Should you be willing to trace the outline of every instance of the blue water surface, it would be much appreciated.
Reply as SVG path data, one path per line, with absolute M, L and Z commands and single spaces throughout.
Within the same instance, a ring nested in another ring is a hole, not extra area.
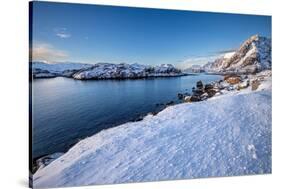
M 164 104 L 173 101 L 178 104 L 177 94 L 181 92 L 190 92 L 198 80 L 202 80 L 204 84 L 221 79 L 221 76 L 217 75 L 198 74 L 179 77 L 130 80 L 95 80 L 83 81 L 60 77 L 47 79 L 35 79 L 32 83 L 32 125 L 33 149 L 32 147 L 33 158 L 37 158 L 41 156 L 57 152 L 65 152 L 74 144 L 84 138 L 92 135 L 104 129 L 120 125 L 120 124 L 135 120 L 151 112 L 158 111 L 166 106 L 157 104 Z

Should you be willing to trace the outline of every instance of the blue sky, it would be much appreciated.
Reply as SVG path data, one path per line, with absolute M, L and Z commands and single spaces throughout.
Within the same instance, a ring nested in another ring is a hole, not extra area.
M 106 62 L 117 63 L 121 62 L 147 64 L 153 65 L 165 63 L 170 63 L 180 67 L 187 67 L 193 64 L 202 64 L 217 57 L 225 51 L 230 51 L 239 47 L 241 43 L 252 35 L 257 34 L 264 36 L 271 37 L 271 17 L 267 16 L 228 14 L 154 9 L 102 6 L 79 4 L 73 4 L 42 2 L 33 2 L 33 55 L 34 60 L 43 60 L 51 62 L 61 61 L 65 61 L 89 63 Z

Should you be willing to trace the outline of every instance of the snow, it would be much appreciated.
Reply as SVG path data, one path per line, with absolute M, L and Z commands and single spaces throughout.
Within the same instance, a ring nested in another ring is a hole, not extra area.
M 257 36 L 259 35 L 254 35 L 244 42 L 237 51 L 225 54 L 224 56 L 217 59 L 213 62 L 209 62 L 202 67 L 207 71 L 212 72 L 228 72 L 249 73 L 253 73 L 267 69 L 271 69 L 271 39 L 265 37 Z
M 41 62 L 33 62 L 32 65 L 32 73 L 35 78 L 41 78 L 56 77 L 60 76 L 65 77 L 73 77 L 74 79 L 78 79 L 82 80 L 87 79 L 128 79 L 133 78 L 131 79 L 150 77 L 161 77 L 178 76 L 185 75 L 181 71 L 170 64 L 164 64 L 153 67 L 154 66 L 148 66 L 135 63 L 136 64 L 130 64 L 122 63 L 118 64 L 106 63 L 88 64 L 72 63 L 58 63 L 48 64 Z
M 42 169 L 48 165 L 56 159 L 63 155 L 63 153 L 59 152 L 56 153 L 42 157 L 37 160 L 37 163 L 39 167 L 38 170 Z
M 173 65 L 169 64 L 163 64 L 155 67 L 142 65 L 138 64 L 124 64 L 126 63 L 117 64 L 103 63 L 101 64 L 99 63 L 88 69 L 82 70 L 78 72 L 73 75 L 73 78 L 82 80 L 83 79 L 126 79 L 131 78 L 135 79 L 136 78 L 155 77 L 159 77 L 178 76 L 183 75 L 180 70 L 176 69 Z
M 225 54 L 224 54 L 223 58 L 226 59 L 228 59 L 232 57 L 235 53 L 236 52 L 229 52 Z
M 235 91 L 199 102 L 193 103 L 185 103 L 169 107 L 160 112 L 156 116 L 148 115 L 140 122 L 130 122 L 111 129 L 104 130 L 79 142 L 66 153 L 45 167 L 37 171 L 34 176 L 34 187 L 49 187 L 74 186 L 98 184 L 105 184 L 167 180 L 240 175 L 271 173 L 271 111 L 272 107 L 271 78 L 271 72 L 266 71 L 249 79 L 259 79 L 264 81 L 255 92 L 247 89 L 242 92 Z

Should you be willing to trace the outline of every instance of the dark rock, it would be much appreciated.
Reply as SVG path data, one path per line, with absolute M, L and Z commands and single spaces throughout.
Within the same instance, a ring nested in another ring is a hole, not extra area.
M 143 116 L 140 116 L 134 120 L 135 122 L 140 121 L 144 120 L 143 119 Z
M 260 83 L 258 80 L 254 80 L 253 82 L 252 80 L 252 89 L 251 87 L 252 91 L 258 90 L 256 89 L 259 87 Z
M 180 93 L 178 93 L 177 97 L 178 95 L 178 99 L 182 100 L 184 98 L 184 94 Z
M 207 93 L 209 98 L 214 96 L 217 92 L 217 91 L 213 89 L 210 89 L 205 92 Z
M 156 103 L 156 106 L 163 106 L 165 104 L 161 103 Z
M 205 87 L 205 91 L 207 91 L 213 89 L 215 87 L 211 84 L 206 84 Z
M 204 92 L 204 90 L 202 89 L 196 89 L 193 91 L 193 95 L 198 96 L 202 95 Z
M 186 96 L 191 96 L 191 94 L 187 92 L 183 93 L 178 93 L 178 95 L 177 95 L 179 100 L 183 100 Z
M 191 102 L 196 102 L 201 101 L 201 100 L 200 96 L 194 95 L 192 95 L 190 99 Z
M 50 154 L 51 155 L 42 156 L 38 158 L 33 160 L 32 165 L 32 173 L 35 173 L 39 168 L 43 168 L 50 164 L 52 162 L 57 159 L 65 153 L 59 152 L 56 153 Z
M 157 115 L 158 112 L 151 112 L 147 114 L 149 115 L 153 115 L 153 116 Z
M 209 97 L 208 93 L 203 93 L 200 97 L 201 100 L 205 100 Z
M 174 101 L 169 101 L 171 102 L 166 103 L 167 106 L 174 104 Z
M 203 89 L 203 82 L 201 80 L 196 83 L 196 88 L 201 89 Z

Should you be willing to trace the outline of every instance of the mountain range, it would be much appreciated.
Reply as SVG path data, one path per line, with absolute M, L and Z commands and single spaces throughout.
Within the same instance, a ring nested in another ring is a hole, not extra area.
M 118 64 L 108 63 L 86 64 L 76 63 L 55 63 L 33 62 L 31 64 L 32 74 L 33 78 L 40 78 L 65 77 L 69 77 L 80 80 L 95 79 L 134 79 L 152 77 L 166 77 L 187 75 L 184 72 L 196 72 L 227 73 L 256 73 L 267 69 L 271 69 L 272 64 L 271 59 L 271 39 L 257 35 L 254 35 L 245 41 L 236 51 L 227 53 L 223 55 L 214 61 L 208 63 L 203 66 L 194 65 L 189 69 L 182 71 L 171 64 L 163 64 L 156 66 L 152 66 L 137 64 L 130 64 L 122 63 Z

